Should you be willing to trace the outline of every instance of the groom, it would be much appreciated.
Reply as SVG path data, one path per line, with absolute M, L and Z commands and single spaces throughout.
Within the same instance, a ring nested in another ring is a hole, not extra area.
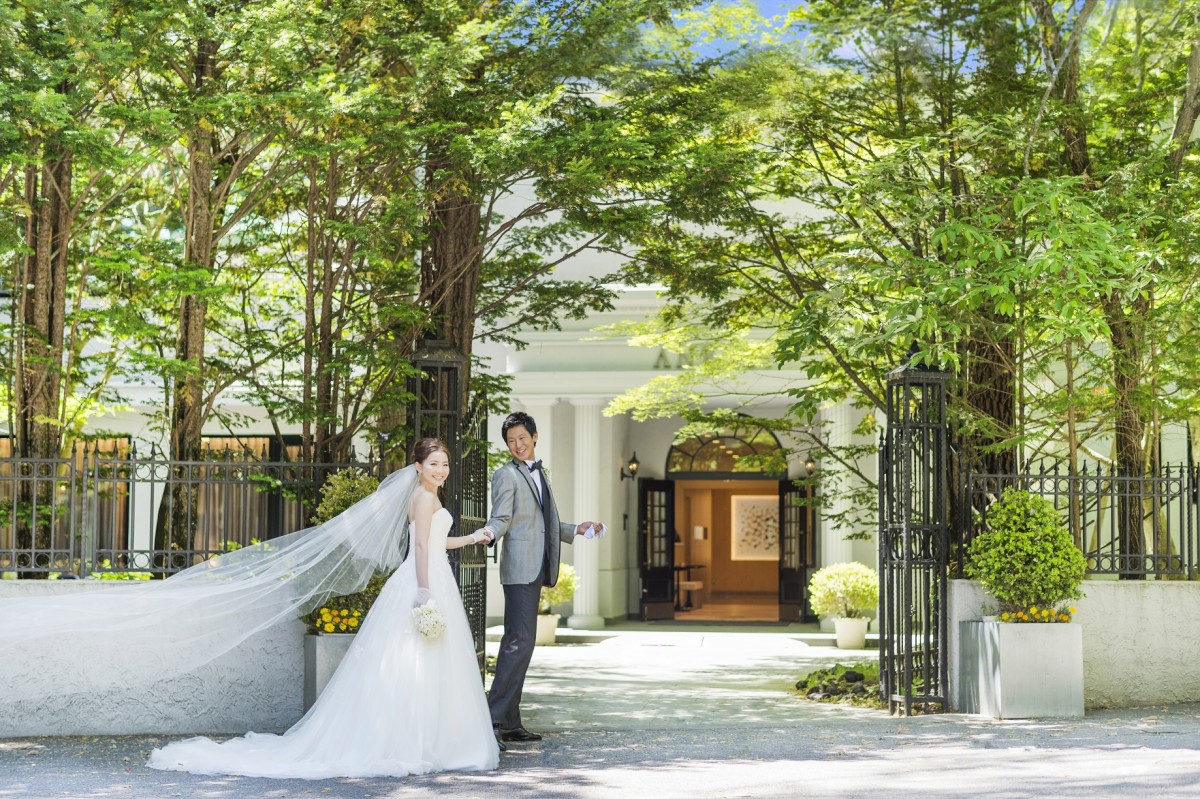
M 577 525 L 561 522 L 548 480 L 534 452 L 538 438 L 535 420 L 526 413 L 514 411 L 502 424 L 501 435 L 514 460 L 495 471 L 492 481 L 492 514 L 482 530 L 490 534 L 492 543 L 502 538 L 506 539 L 500 558 L 500 575 L 505 598 L 504 634 L 501 640 L 495 675 L 488 698 L 493 726 L 500 742 L 525 742 L 541 740 L 542 736 L 523 728 L 519 708 L 525 676 L 533 653 L 541 588 L 558 582 L 560 543 L 572 543 L 576 535 L 603 534 L 605 527 L 598 522 L 585 522 Z

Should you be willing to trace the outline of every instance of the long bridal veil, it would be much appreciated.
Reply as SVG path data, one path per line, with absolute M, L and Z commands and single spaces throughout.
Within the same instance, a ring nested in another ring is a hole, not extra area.
M 388 476 L 375 492 L 326 523 L 209 559 L 161 581 L 113 586 L 98 590 L 44 597 L 0 600 L 0 612 L 6 620 L 0 627 L 0 661 L 9 677 L 18 664 L 45 674 L 56 669 L 71 669 L 71 692 L 103 691 L 121 685 L 144 685 L 183 674 L 220 657 L 247 639 L 279 623 L 295 619 L 318 607 L 327 597 L 360 591 L 377 570 L 392 570 L 400 564 L 407 538 L 408 503 L 418 478 L 412 464 Z M 63 646 L 38 646 L 38 663 L 21 663 L 21 648 L 35 640 L 50 638 Z M 45 662 L 46 652 L 60 653 L 62 663 Z M 80 652 L 87 655 L 86 668 L 80 670 Z

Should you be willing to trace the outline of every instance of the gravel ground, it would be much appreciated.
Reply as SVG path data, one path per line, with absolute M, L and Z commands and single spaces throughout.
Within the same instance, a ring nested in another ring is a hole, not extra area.
M 1191 797 L 1200 795 L 1200 707 L 1179 706 L 1101 711 L 1070 721 L 996 721 L 952 714 L 896 719 L 881 711 L 810 703 L 789 690 L 798 677 L 811 668 L 854 660 L 854 656 L 825 647 L 806 645 L 782 633 L 631 632 L 598 643 L 538 648 L 525 690 L 525 725 L 546 735 L 541 743 L 509 746 L 498 771 L 484 774 L 442 774 L 400 779 L 284 781 L 157 772 L 143 766 L 149 750 L 171 739 L 161 736 L 0 739 L 0 799 L 48 799 L 52 797 L 209 797 L 217 799 L 264 797 L 526 797 L 540 799 L 608 797 L 877 797 L 881 795 L 909 797 Z

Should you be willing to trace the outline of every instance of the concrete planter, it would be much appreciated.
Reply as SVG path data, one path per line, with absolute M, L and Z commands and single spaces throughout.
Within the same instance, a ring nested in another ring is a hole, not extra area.
M 865 618 L 834 618 L 834 625 L 836 636 L 837 647 L 844 649 L 864 649 L 865 645 L 869 619 Z
M 554 644 L 556 640 L 556 631 L 560 618 L 559 614 L 539 614 L 537 617 L 537 625 L 535 637 L 535 645 L 546 644 Z
M 964 712 L 999 718 L 1047 718 L 1080 717 L 1084 715 L 1083 660 L 1082 625 L 1067 623 L 1014 623 L 967 621 L 960 624 L 961 643 L 960 647 L 959 706 Z
M 310 634 L 304 635 L 304 712 L 309 710 L 340 664 L 354 638 L 354 634 L 341 633 L 335 634 Z

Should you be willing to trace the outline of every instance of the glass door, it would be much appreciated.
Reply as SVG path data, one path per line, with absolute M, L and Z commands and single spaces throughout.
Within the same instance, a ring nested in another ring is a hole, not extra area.
M 674 619 L 676 577 L 674 568 L 675 513 L 674 482 L 669 480 L 641 479 L 638 483 L 639 531 L 638 538 L 641 586 L 641 615 L 643 620 Z

